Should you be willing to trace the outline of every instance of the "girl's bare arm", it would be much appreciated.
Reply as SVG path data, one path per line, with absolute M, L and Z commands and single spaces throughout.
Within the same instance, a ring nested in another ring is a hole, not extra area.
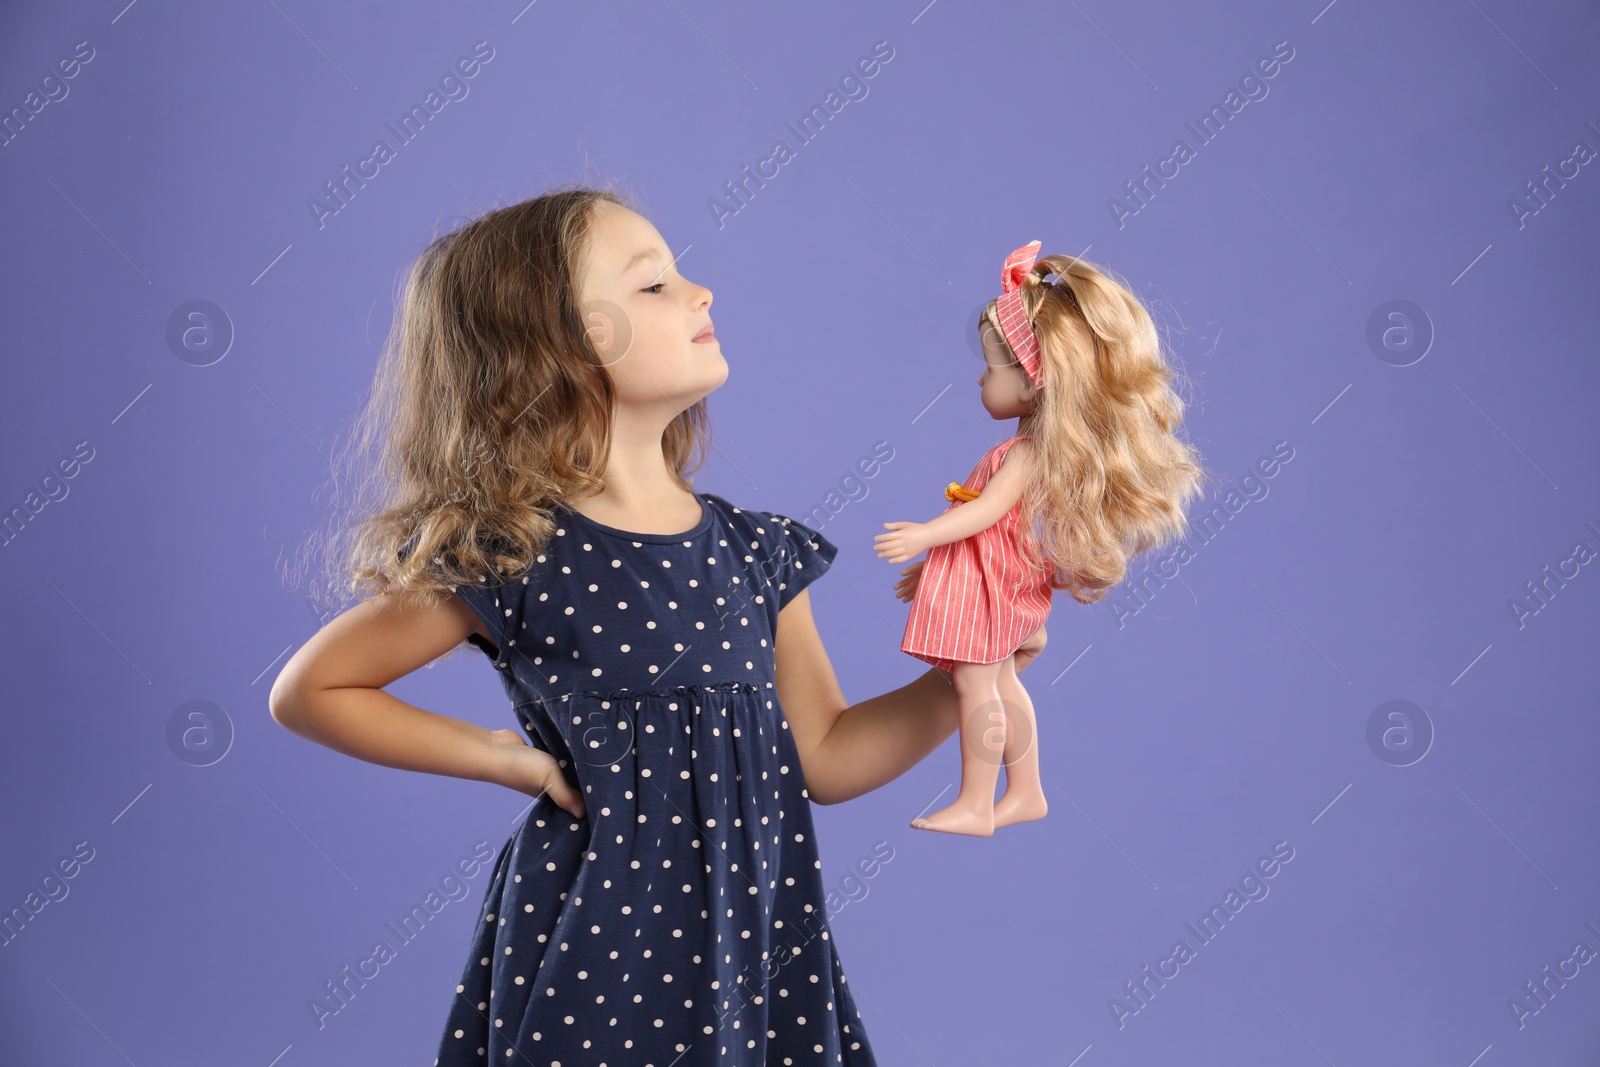
M 384 691 L 385 686 L 439 657 L 484 627 L 468 605 L 454 595 L 435 607 L 422 607 L 412 597 L 395 593 L 366 600 L 329 622 L 296 652 L 276 679 L 268 699 L 273 719 L 294 733 L 345 754 L 384 766 L 495 783 L 537 794 L 547 775 L 552 800 L 570 810 L 577 798 L 558 773 L 549 773 L 555 759 L 504 731 L 492 731 L 466 721 L 420 709 Z
M 776 687 L 799 752 L 808 793 L 815 803 L 834 804 L 855 798 L 894 780 L 937 749 L 958 727 L 959 707 L 949 675 L 932 667 L 907 685 L 852 705 L 844 697 L 810 611 L 809 589 L 803 590 L 781 610 L 775 643 Z M 1045 648 L 1047 637 L 1043 626 L 1016 655 L 1016 667 L 1019 672 Z

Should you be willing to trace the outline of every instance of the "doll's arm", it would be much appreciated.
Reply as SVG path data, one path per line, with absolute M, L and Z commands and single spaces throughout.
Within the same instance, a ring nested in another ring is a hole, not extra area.
M 1000 468 L 983 489 L 980 496 L 951 509 L 922 526 L 922 538 L 928 548 L 958 541 L 993 526 L 1018 502 L 1026 486 L 1032 444 L 1026 440 L 1015 443 L 1007 453 Z

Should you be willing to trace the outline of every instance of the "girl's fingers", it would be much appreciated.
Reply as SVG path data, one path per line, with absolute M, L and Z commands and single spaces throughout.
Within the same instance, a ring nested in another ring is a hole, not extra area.
M 586 810 L 578 791 L 572 787 L 558 769 L 553 768 L 546 783 L 546 793 L 558 806 L 577 817 L 582 817 Z

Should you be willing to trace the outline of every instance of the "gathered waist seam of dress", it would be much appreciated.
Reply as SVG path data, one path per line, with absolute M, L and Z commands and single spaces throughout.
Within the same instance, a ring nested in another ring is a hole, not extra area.
M 517 706 L 547 705 L 567 702 L 575 696 L 612 700 L 642 699 L 648 697 L 690 697 L 702 694 L 732 694 L 736 693 L 753 694 L 776 688 L 770 683 L 764 686 L 746 682 L 716 682 L 712 683 L 696 683 L 668 688 L 619 689 L 594 689 L 580 690 L 564 693 L 557 697 L 535 697 Z

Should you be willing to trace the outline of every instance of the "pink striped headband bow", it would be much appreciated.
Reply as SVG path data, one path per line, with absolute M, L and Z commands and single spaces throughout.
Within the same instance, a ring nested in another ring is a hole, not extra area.
M 1036 240 L 1011 252 L 1005 260 L 1001 273 L 1003 292 L 996 302 L 996 314 L 1002 334 L 1036 388 L 1042 388 L 1043 367 L 1040 358 L 1039 345 L 1025 311 L 1021 290 L 1022 278 L 1031 271 L 1041 247 L 1041 242 Z

